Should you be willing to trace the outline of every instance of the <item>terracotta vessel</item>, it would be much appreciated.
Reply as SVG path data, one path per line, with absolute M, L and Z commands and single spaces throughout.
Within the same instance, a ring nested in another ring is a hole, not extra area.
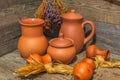
M 20 22 L 21 26 L 22 24 L 21 29 L 22 34 L 18 41 L 18 49 L 20 52 L 22 57 L 24 58 L 28 58 L 28 56 L 32 53 L 39 53 L 40 55 L 44 54 L 47 48 L 48 44 L 48 42 L 46 38 L 43 34 L 43 28 L 44 20 L 36 18 L 28 18 L 24 19 L 20 20 Z
M 83 22 L 83 18 L 80 14 L 76 13 L 76 12 L 74 9 L 69 12 L 65 14 L 61 15 L 62 21 L 60 32 L 62 32 L 63 33 L 65 38 L 70 38 L 74 40 L 74 44 L 77 51 L 78 52 L 82 50 L 80 49 L 82 49 L 84 44 L 85 44 L 94 36 L 95 30 L 95 26 L 93 22 L 92 21 L 88 21 L 88 20 Z M 86 24 L 90 24 L 91 26 L 91 33 L 85 38 L 84 28 Z
M 110 57 L 109 50 L 101 50 L 95 45 L 91 45 L 87 47 L 86 52 L 86 56 L 90 58 L 95 58 L 97 56 L 95 55 L 100 55 L 105 59 L 109 59 Z
M 49 41 L 50 46 L 48 48 L 47 53 L 51 56 L 53 60 L 60 63 L 69 64 L 73 59 L 75 55 L 76 51 L 75 47 L 74 46 L 73 40 L 69 38 L 64 38 L 64 37 L 63 33 L 60 33 L 58 38 L 55 38 Z

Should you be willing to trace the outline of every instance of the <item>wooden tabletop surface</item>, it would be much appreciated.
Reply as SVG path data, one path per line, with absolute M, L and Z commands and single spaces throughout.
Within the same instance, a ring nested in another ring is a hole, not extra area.
M 73 76 L 71 75 L 66 76 L 66 75 L 55 74 L 41 73 L 37 75 L 35 75 L 29 78 L 23 78 L 25 79 L 19 78 L 14 78 L 16 77 L 12 74 L 15 69 L 20 67 L 24 65 L 25 63 L 25 62 L 21 57 L 19 54 L 20 53 L 16 50 L 12 52 L 1 57 L 0 58 L 0 80 L 73 80 Z M 105 68 L 97 68 L 94 73 L 93 78 L 92 80 L 104 80 L 102 79 L 107 80 L 119 80 L 120 78 L 120 69 L 116 68 L 109 68 L 111 69 Z M 75 59 L 72 64 L 69 64 L 72 66 L 83 58 L 85 57 L 85 52 L 81 52 L 83 53 L 78 53 Z M 120 61 L 120 56 L 118 55 L 117 55 L 110 53 L 111 59 L 109 60 L 116 61 Z

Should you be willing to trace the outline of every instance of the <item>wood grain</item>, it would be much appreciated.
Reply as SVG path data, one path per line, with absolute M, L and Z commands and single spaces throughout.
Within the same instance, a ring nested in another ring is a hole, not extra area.
M 25 63 L 25 61 L 23 60 L 19 54 L 18 50 L 16 50 L 8 54 L 1 57 L 0 58 L 0 80 L 72 80 L 73 78 L 73 76 L 71 75 L 65 75 L 55 74 L 41 73 L 37 75 L 32 76 L 28 78 L 17 78 L 12 74 L 15 69 L 20 67 L 24 65 Z M 95 71 L 95 72 L 92 79 L 90 80 L 109 80 L 107 79 L 112 80 L 118 80 L 120 79 L 120 75 L 119 77 L 120 73 L 119 74 L 120 70 L 120 69 L 114 68 L 110 69 L 112 68 L 106 69 L 108 68 L 97 68 Z M 69 65 L 74 66 L 75 64 L 76 63 L 80 61 L 85 57 L 86 57 L 85 52 L 80 52 L 82 53 L 78 53 L 72 64 Z M 117 55 L 110 53 L 111 61 L 120 61 L 120 56 L 118 55 Z
M 118 24 L 120 24 L 120 6 L 115 4 L 115 3 L 119 3 L 120 1 L 116 0 L 117 1 L 119 2 L 112 2 L 112 3 L 108 1 L 102 0 L 68 0 L 70 1 L 66 0 L 62 0 L 67 6 L 69 10 L 72 9 L 76 9 L 78 13 L 79 12 L 85 19 L 96 20 L 94 21 L 99 21 L 107 23 Z

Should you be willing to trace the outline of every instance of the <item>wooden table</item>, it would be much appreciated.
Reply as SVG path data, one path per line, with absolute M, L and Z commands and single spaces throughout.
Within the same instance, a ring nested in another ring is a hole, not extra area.
M 14 78 L 16 77 L 12 74 L 15 69 L 20 67 L 24 65 L 25 63 L 25 62 L 20 56 L 18 51 L 16 50 L 12 52 L 1 57 L 0 58 L 0 80 L 72 80 L 73 78 L 73 76 L 71 75 L 66 76 L 66 75 L 55 74 L 41 73 L 37 75 L 33 76 L 29 78 L 23 78 L 25 79 L 18 78 Z M 120 69 L 116 68 L 112 68 L 108 69 L 109 68 L 97 68 L 94 73 L 93 78 L 92 80 L 104 80 L 102 79 L 107 80 L 120 80 Z M 81 52 L 83 53 L 78 53 L 73 63 L 69 65 L 71 65 L 72 66 L 83 58 L 85 57 L 85 52 Z M 120 57 L 119 55 L 111 54 L 111 60 L 114 61 L 120 61 Z

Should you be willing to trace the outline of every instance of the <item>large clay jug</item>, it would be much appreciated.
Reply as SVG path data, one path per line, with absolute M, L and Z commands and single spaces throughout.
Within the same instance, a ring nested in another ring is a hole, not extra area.
M 45 52 L 48 46 L 48 42 L 46 38 L 43 34 L 43 28 L 44 20 L 37 18 L 28 18 L 24 19 L 20 20 L 20 22 L 21 26 L 22 24 L 21 29 L 22 34 L 18 41 L 18 49 L 20 52 L 23 58 L 28 58 L 29 55 L 33 53 L 40 53 L 38 54 L 43 55 Z
M 88 20 L 83 22 L 83 18 L 80 14 L 76 13 L 76 12 L 73 8 L 71 11 L 62 15 L 61 14 L 62 22 L 60 32 L 62 32 L 64 35 L 64 37 L 70 38 L 74 40 L 74 45 L 76 49 L 77 52 L 81 51 L 84 45 L 85 44 L 94 36 L 95 30 L 95 26 L 93 22 Z M 84 28 L 86 24 L 90 24 L 91 26 L 91 33 L 85 38 Z

